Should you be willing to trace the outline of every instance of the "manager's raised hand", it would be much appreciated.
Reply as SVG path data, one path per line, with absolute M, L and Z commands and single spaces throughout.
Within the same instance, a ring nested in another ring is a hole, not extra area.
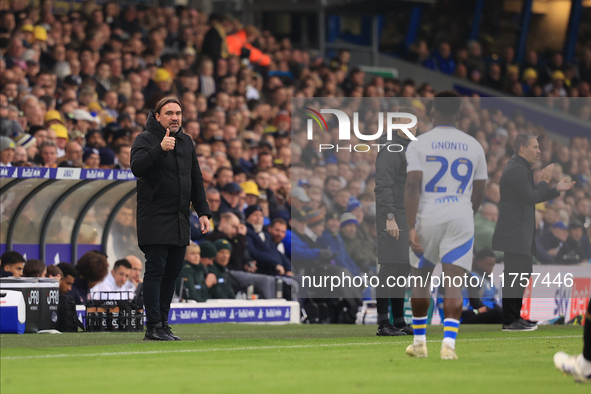
M 560 192 L 569 190 L 574 186 L 576 182 L 575 181 L 569 182 L 568 178 L 565 177 L 563 180 L 556 185 L 556 190 Z
M 167 127 L 165 136 L 161 142 L 161 146 L 164 151 L 169 151 L 174 149 L 176 141 L 174 137 L 170 137 L 170 131 Z

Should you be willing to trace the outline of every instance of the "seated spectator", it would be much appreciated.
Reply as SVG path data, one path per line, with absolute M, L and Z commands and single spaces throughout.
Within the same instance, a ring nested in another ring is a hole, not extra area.
M 246 229 L 243 225 L 244 234 L 240 233 L 241 225 L 239 218 L 233 213 L 227 211 L 220 216 L 220 222 L 216 229 L 207 236 L 207 240 L 213 242 L 219 239 L 227 239 L 232 245 L 232 252 L 228 268 L 235 271 L 239 271 L 256 272 L 256 263 L 253 267 L 250 264 L 251 259 L 247 252 L 246 239 Z
M 303 187 L 297 186 L 292 189 L 291 194 L 288 198 L 289 198 L 290 205 L 289 208 L 296 210 L 302 210 L 305 206 L 311 202 L 311 200 L 306 191 Z
M 259 198 L 266 199 L 269 204 L 269 211 L 271 216 L 274 216 L 280 207 L 276 197 L 271 187 L 271 176 L 268 170 L 260 170 L 256 172 L 255 181 L 258 187 L 259 194 Z
M 499 184 L 498 184 L 494 182 L 489 182 L 486 187 L 485 192 L 485 194 L 483 202 L 489 202 L 494 204 L 498 204 L 500 201 L 500 189 Z
M 58 330 L 61 332 L 76 332 L 78 328 L 82 326 L 82 324 L 77 317 L 75 300 L 71 296 L 67 295 L 72 291 L 72 287 L 75 281 L 76 273 L 76 268 L 71 264 L 63 262 L 56 265 L 62 273 L 59 286 L 58 322 Z
M 279 252 L 289 258 L 291 253 L 287 254 L 286 246 L 284 242 L 287 234 L 287 224 L 285 220 L 281 218 L 275 218 L 268 227 L 268 231 L 271 236 L 272 240 L 276 247 Z M 285 273 L 291 277 L 291 270 Z
M 501 324 L 503 320 L 502 308 L 498 304 L 496 300 L 496 288 L 491 280 L 491 276 L 496 262 L 496 257 L 493 251 L 488 247 L 477 252 L 474 258 L 471 276 L 477 277 L 482 285 L 481 287 L 470 287 L 463 289 L 464 299 L 464 303 L 468 302 L 468 308 L 463 311 L 461 320 L 462 324 Z
M 56 265 L 62 272 L 62 276 L 60 280 L 60 294 L 65 295 L 70 292 L 74 283 L 76 275 L 76 270 L 75 266 L 69 263 L 62 262 Z
M 548 254 L 542 243 L 541 238 L 540 226 L 543 224 L 543 216 L 544 212 L 537 208 L 535 212 L 535 222 L 536 226 L 535 239 L 535 246 L 536 250 L 535 261 L 547 265 L 551 264 L 555 264 L 554 257 Z M 539 204 L 535 207 L 543 207 L 543 204 Z
M 184 267 L 180 275 L 181 284 L 179 286 L 180 298 L 187 300 L 194 300 L 198 302 L 204 302 L 210 298 L 210 289 L 217 284 L 217 280 L 215 274 L 208 272 L 207 267 L 201 264 L 201 249 L 198 244 L 191 243 L 186 250 Z
M 14 159 L 16 145 L 13 140 L 9 138 L 4 136 L 0 136 L 0 167 L 12 167 L 12 162 Z
M 86 302 L 91 289 L 98 284 L 103 281 L 109 272 L 107 258 L 103 253 L 96 251 L 91 251 L 84 254 L 78 261 L 76 265 L 76 276 L 71 291 L 67 294 L 73 298 L 77 305 L 84 305 Z
M 356 217 L 351 213 L 345 213 L 340 216 L 340 234 L 343 239 L 347 253 L 361 271 L 366 272 L 370 272 L 372 267 L 377 261 L 377 257 L 373 261 L 373 256 L 369 253 L 367 244 L 360 239 L 357 235 L 359 224 Z
M 143 282 L 141 275 L 143 269 L 143 265 L 140 259 L 133 255 L 129 255 L 124 258 L 131 264 L 131 269 L 128 281 L 133 285 L 134 289 L 137 289 L 138 285 Z
M 253 260 L 248 251 L 246 234 L 247 230 L 246 226 L 241 224 L 237 216 L 232 213 L 228 212 L 221 215 L 221 219 L 219 227 L 208 235 L 207 239 L 212 242 L 221 239 L 227 240 L 232 246 L 230 260 L 227 267 L 230 271 L 233 278 L 243 287 L 253 284 L 256 290 L 261 296 L 261 298 L 273 298 L 275 293 L 275 282 L 274 277 L 257 273 L 257 262 Z
M 343 239 L 339 233 L 340 223 L 339 215 L 335 212 L 330 212 L 326 217 L 325 229 L 322 235 L 317 240 L 318 245 L 329 248 L 335 255 L 335 260 L 336 264 L 349 270 L 353 275 L 357 276 L 361 274 L 361 271 L 347 253 Z
M 263 229 L 263 224 L 264 218 L 262 208 L 258 205 L 251 205 L 246 209 L 245 213 L 247 224 L 247 246 L 249 253 L 257 263 L 257 272 L 262 274 L 273 275 L 284 275 L 291 270 L 291 265 L 288 259 L 278 251 L 274 243 L 270 234 Z
M 91 293 L 104 292 L 119 292 L 128 291 L 132 292 L 135 291 L 135 287 L 132 283 L 128 281 L 132 267 L 128 260 L 122 259 L 115 262 L 113 269 L 108 274 L 103 281 L 91 288 Z
M 212 217 L 210 221 L 212 225 L 211 227 L 213 231 L 219 226 L 220 222 L 220 213 L 219 209 L 221 204 L 221 196 L 219 191 L 212 187 L 206 190 L 206 197 L 209 204 L 210 210 L 212 213 Z
M 338 191 L 334 200 L 334 211 L 335 211 L 340 215 L 344 214 L 347 210 L 348 203 L 351 196 L 350 192 L 346 189 L 342 189 Z
M 227 266 L 229 262 L 232 249 L 232 245 L 226 240 L 220 239 L 214 242 L 214 247 L 216 251 L 216 256 L 212 264 L 208 267 L 208 271 L 216 276 L 217 283 L 210 289 L 211 297 L 217 299 L 235 299 L 235 293 L 232 287 L 232 280 Z
M 83 155 L 83 150 L 81 146 L 78 142 L 74 141 L 70 141 L 66 146 L 65 151 L 65 155 L 60 160 L 58 167 L 74 167 L 81 168 L 83 167 L 83 163 L 82 159 Z
M 586 235 L 584 225 L 579 221 L 573 218 L 568 227 L 569 235 L 566 242 L 566 250 L 560 250 L 556 260 L 560 263 L 569 264 L 587 263 L 591 257 L 591 243 L 589 239 Z
M 225 167 L 219 167 L 215 173 L 214 177 L 216 185 L 216 188 L 220 191 L 222 191 L 225 186 L 233 181 L 233 172 L 231 168 Z
M 24 257 L 19 253 L 15 251 L 7 251 L 0 256 L 0 264 L 1 266 L 0 271 L 1 277 L 13 277 L 18 278 L 23 276 L 23 271 L 25 263 Z
M 122 144 L 117 146 L 114 151 L 116 159 L 116 163 L 114 169 L 125 170 L 131 170 L 130 164 L 131 154 L 131 145 L 127 144 Z
M 547 206 L 542 203 L 536 205 L 536 209 L 540 209 L 543 213 L 543 218 L 541 222 L 538 230 L 538 234 L 542 237 L 551 232 L 552 225 L 559 220 L 559 211 L 555 205 L 551 204 Z
M 46 271 L 46 265 L 42 261 L 35 259 L 28 259 L 25 263 L 23 270 L 23 277 L 36 278 L 45 277 Z
M 589 227 L 591 224 L 591 199 L 585 197 L 577 200 L 572 214 L 573 218 L 577 220 L 585 226 Z
M 50 278 L 57 279 L 59 282 L 63 276 L 63 274 L 61 270 L 58 266 L 54 264 L 55 265 L 50 265 L 46 267 L 46 273 L 45 277 Z
M 331 264 L 336 256 L 329 248 L 323 248 L 315 241 L 310 236 L 312 231 L 306 226 L 309 219 L 307 211 L 301 210 L 299 211 L 294 211 L 291 222 L 292 228 L 292 263 L 297 274 L 301 274 L 311 277 L 330 275 L 341 277 L 352 277 L 351 272 L 345 268 Z M 343 297 L 348 312 L 354 315 L 357 311 L 359 306 L 363 288 L 350 287 L 341 287 L 335 293 L 335 297 Z M 303 295 L 309 297 L 314 297 L 314 289 L 307 289 L 302 287 Z M 346 321 L 354 320 L 351 314 Z
M 43 166 L 46 168 L 57 168 L 57 147 L 55 143 L 51 140 L 47 140 L 40 144 L 39 149 L 39 153 L 41 157 L 43 162 Z
M 226 184 L 221 191 L 221 201 L 219 211 L 220 213 L 224 213 L 229 212 L 234 213 L 238 217 L 242 219 L 242 213 L 239 207 L 240 197 L 240 193 L 242 193 L 242 189 L 237 183 L 231 182 Z
M 377 238 L 375 223 L 375 218 L 372 220 L 373 225 L 368 225 L 372 216 L 368 216 L 367 220 L 366 220 L 363 208 L 359 200 L 355 197 L 350 197 L 347 205 L 346 212 L 349 212 L 353 214 L 357 220 L 358 224 L 356 235 L 358 242 L 363 242 L 365 246 L 363 251 L 370 265 L 368 273 L 371 271 L 377 273 L 375 265 L 378 259 Z
M 445 74 L 449 75 L 453 75 L 455 70 L 455 63 L 452 56 L 451 47 L 449 43 L 445 42 L 440 42 L 438 49 L 434 51 L 430 62 L 424 62 L 425 66 L 434 70 L 437 70 Z
M 260 195 L 257 184 L 253 181 L 248 181 L 244 182 L 240 185 L 244 191 L 246 195 L 245 199 L 245 203 L 249 206 L 257 204 Z
M 542 245 L 549 255 L 555 258 L 557 263 L 562 253 L 559 251 L 564 247 L 569 235 L 568 228 L 563 221 L 558 221 L 552 225 L 550 232 L 541 237 Z
M 474 237 L 474 252 L 477 252 L 483 249 L 492 249 L 492 239 L 499 213 L 498 207 L 494 203 L 488 202 L 483 204 L 482 204 L 479 210 L 474 217 L 474 224 L 475 228 Z M 495 252 L 496 256 L 501 259 L 503 256 L 503 252 Z

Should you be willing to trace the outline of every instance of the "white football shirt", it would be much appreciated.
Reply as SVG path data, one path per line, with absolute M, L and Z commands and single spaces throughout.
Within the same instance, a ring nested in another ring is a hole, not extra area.
M 416 171 L 422 171 L 421 193 L 417 217 L 423 225 L 432 225 L 444 223 L 451 220 L 464 218 L 473 220 L 473 213 L 471 199 L 473 180 L 487 180 L 487 170 L 486 159 L 483 148 L 477 140 L 465 133 L 451 126 L 438 126 L 409 143 L 406 153 L 407 161 L 407 172 Z

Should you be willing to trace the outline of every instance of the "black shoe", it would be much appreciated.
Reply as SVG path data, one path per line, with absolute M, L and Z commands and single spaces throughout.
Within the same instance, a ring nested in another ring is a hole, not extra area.
M 406 333 L 408 335 L 414 335 L 414 331 L 412 327 L 408 325 L 405 324 L 405 325 L 401 327 L 396 327 L 395 325 L 395 328 L 401 331 Z
M 538 321 L 531 320 L 527 319 L 523 319 L 527 322 L 531 324 L 536 325 L 538 324 Z
M 407 333 L 396 328 L 391 324 L 389 323 L 387 324 L 378 326 L 377 333 L 376 331 L 376 336 L 405 336 L 408 334 Z
M 521 318 L 520 317 L 519 321 L 521 324 L 527 327 L 533 327 L 537 328 L 537 322 L 535 323 L 529 320 L 528 320 Z
M 537 326 L 526 326 L 522 324 L 520 320 L 517 320 L 510 324 L 504 324 L 502 327 L 502 331 L 507 332 L 511 332 L 516 331 L 514 332 L 529 331 L 533 331 L 537 329 Z
M 167 322 L 163 322 L 165 323 L 162 323 L 163 326 L 163 330 L 167 333 L 166 334 L 172 338 L 176 341 L 181 341 L 183 340 L 179 337 L 173 334 L 170 327 Z
M 144 341 L 175 341 L 171 336 L 170 337 L 163 327 L 161 321 L 155 326 L 148 329 L 145 334 Z

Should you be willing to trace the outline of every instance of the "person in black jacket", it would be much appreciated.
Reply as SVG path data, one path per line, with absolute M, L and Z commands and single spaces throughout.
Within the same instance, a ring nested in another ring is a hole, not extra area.
M 201 54 L 210 58 L 215 66 L 217 68 L 217 63 L 220 58 L 225 59 L 228 57 L 228 53 L 226 39 L 228 22 L 224 16 L 216 14 L 211 14 L 209 18 L 209 23 L 211 27 L 204 37 L 201 50 Z
M 15 251 L 9 251 L 2 254 L 0 258 L 1 265 L 0 270 L 0 277 L 9 277 L 13 276 L 17 278 L 22 277 L 25 261 L 24 257 L 19 253 Z
M 500 186 L 501 199 L 499 205 L 499 216 L 493 237 L 493 249 L 504 252 L 504 265 L 505 285 L 503 289 L 503 331 L 528 331 L 535 330 L 537 326 L 533 323 L 522 318 L 520 314 L 525 288 L 516 281 L 514 286 L 509 286 L 517 274 L 523 285 L 527 284 L 521 278 L 529 277 L 532 271 L 532 256 L 536 254 L 535 235 L 535 204 L 557 198 L 561 191 L 570 190 L 574 184 L 565 178 L 553 188 L 548 185 L 553 171 L 553 163 L 543 169 L 541 176 L 542 180 L 538 185 L 534 185 L 532 166 L 539 160 L 540 154 L 539 144 L 535 136 L 528 134 L 519 134 L 512 143 L 515 153 L 504 169 L 501 177 Z
M 176 98 L 169 97 L 161 100 L 148 116 L 144 133 L 138 135 L 132 146 L 131 159 L 131 170 L 137 178 L 137 217 L 138 243 L 145 255 L 144 297 L 147 321 L 147 331 L 144 340 L 181 340 L 173 335 L 167 322 L 176 281 L 183 267 L 186 246 L 190 243 L 190 203 L 198 214 L 202 233 L 210 232 L 210 212 L 203 184 L 203 179 L 191 138 L 182 132 L 182 109 L 180 103 Z
M 273 275 L 285 275 L 287 271 L 291 271 L 291 263 L 284 255 L 279 252 L 273 242 L 270 234 L 262 228 L 264 219 L 262 208 L 258 205 L 251 205 L 246 209 L 245 213 L 247 225 L 247 246 L 250 254 L 257 263 L 257 272 L 262 274 Z
M 383 134 L 377 143 L 385 145 L 379 151 L 376 161 L 376 222 L 378 242 L 379 283 L 386 283 L 388 277 L 407 276 L 410 271 L 407 222 L 404 200 L 405 185 L 407 176 L 406 171 L 407 164 L 404 152 L 400 147 L 405 150 L 410 140 L 402 131 L 392 135 L 392 140 L 387 140 L 387 135 Z M 404 315 L 404 306 L 405 288 L 397 287 L 378 287 L 377 294 L 378 329 L 376 335 L 383 336 L 412 335 L 413 331 L 405 322 Z M 413 113 L 416 117 L 416 111 L 411 108 L 402 108 L 399 112 Z M 388 313 L 388 302 L 391 309 L 394 324 L 390 324 Z M 417 126 L 409 129 L 415 135 Z M 398 145 L 391 148 L 392 152 L 387 149 L 391 145 Z
M 109 271 L 109 267 L 107 257 L 104 253 L 97 251 L 89 251 L 80 258 L 76 264 L 76 273 L 75 278 L 70 290 L 66 293 L 74 300 L 77 305 L 85 305 L 86 302 L 91 289 L 96 285 L 104 280 Z

